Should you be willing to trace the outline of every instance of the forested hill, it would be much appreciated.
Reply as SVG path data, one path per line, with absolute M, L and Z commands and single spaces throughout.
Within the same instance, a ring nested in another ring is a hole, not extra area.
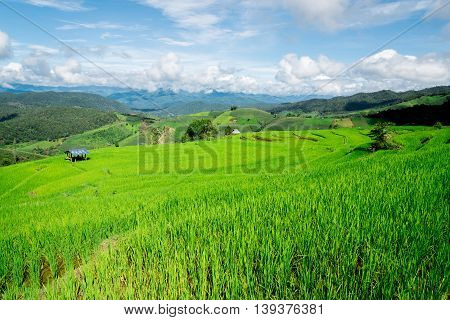
M 50 91 L 48 92 L 37 92 L 15 93 L 0 93 L 0 109 L 2 105 L 15 106 L 38 107 L 76 107 L 97 109 L 107 111 L 112 111 L 125 112 L 129 111 L 128 107 L 122 103 L 111 99 L 106 98 L 96 94 L 73 92 L 54 92 Z
M 272 109 L 271 112 L 278 113 L 283 111 L 302 112 L 311 112 L 315 111 L 325 113 L 352 111 L 356 111 L 382 107 L 388 106 L 425 96 L 446 95 L 450 94 L 450 86 L 440 86 L 416 91 L 396 92 L 388 90 L 385 90 L 372 93 L 360 93 L 350 96 L 342 96 L 329 99 L 314 99 L 293 103 L 286 103 Z
M 37 107 L 0 105 L 0 145 L 5 144 L 17 143 L 30 141 L 51 140 L 66 137 L 103 126 L 117 121 L 117 117 L 115 113 L 111 111 L 104 111 L 90 108 L 72 107 Z

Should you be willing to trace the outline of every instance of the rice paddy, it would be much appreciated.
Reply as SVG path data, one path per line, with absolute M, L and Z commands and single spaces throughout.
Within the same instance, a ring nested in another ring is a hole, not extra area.
M 303 132 L 276 132 L 249 133 L 206 142 L 98 149 L 91 152 L 89 161 L 68 163 L 61 156 L 0 168 L 0 298 L 5 299 L 447 299 L 449 266 L 449 179 L 450 129 L 404 127 L 396 129 L 395 140 L 402 145 L 402 150 L 366 152 L 369 142 L 368 131 L 348 128 Z

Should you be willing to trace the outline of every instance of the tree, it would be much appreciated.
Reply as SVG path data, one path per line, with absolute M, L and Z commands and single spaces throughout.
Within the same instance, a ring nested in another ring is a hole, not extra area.
M 434 128 L 438 129 L 442 129 L 443 128 L 443 124 L 439 121 L 434 124 Z
M 369 135 L 373 140 L 370 149 L 373 151 L 382 150 L 397 149 L 399 146 L 392 141 L 392 131 L 390 128 L 390 123 L 385 122 L 381 122 L 376 124 L 374 128 L 370 131 Z
M 227 126 L 225 129 L 225 135 L 227 135 L 227 136 L 232 134 L 233 130 L 230 126 Z
M 217 136 L 218 132 L 217 128 L 213 124 L 211 120 L 207 119 L 199 119 L 201 120 L 196 120 L 191 123 L 188 127 L 183 137 L 182 141 L 190 141 L 202 139 L 206 139 L 211 138 Z
M 233 111 L 237 109 L 237 106 L 231 106 L 230 110 Z

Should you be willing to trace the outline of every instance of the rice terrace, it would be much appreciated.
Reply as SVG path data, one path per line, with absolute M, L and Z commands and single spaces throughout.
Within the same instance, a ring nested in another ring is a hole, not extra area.
M 208 319 L 283 319 L 306 315 L 310 319 L 439 319 L 448 313 L 450 294 L 450 1 L 378 0 L 289 0 L 277 1 L 159 0 L 105 1 L 79 0 L 0 0 L 0 319 L 120 319 L 145 315 L 155 318 Z M 197 312 L 200 304 L 216 313 Z
M 348 129 L 252 133 L 225 137 L 213 141 L 144 146 L 112 147 L 93 150 L 89 161 L 68 163 L 61 156 L 5 167 L 0 170 L 1 213 L 0 264 L 2 299 L 296 299 L 303 297 L 318 299 L 446 299 L 448 262 L 448 194 L 450 130 L 430 127 L 396 127 L 395 139 L 403 148 L 372 153 L 363 149 L 371 142 L 366 130 Z M 139 153 L 166 161 L 152 166 L 153 171 L 138 174 Z M 301 148 L 301 157 L 287 153 L 290 148 Z M 217 163 L 207 163 L 210 151 L 217 155 Z M 198 159 L 206 159 L 203 168 L 199 166 Z M 282 168 L 279 164 L 281 159 L 286 160 Z M 179 156 L 165 158 L 164 154 Z

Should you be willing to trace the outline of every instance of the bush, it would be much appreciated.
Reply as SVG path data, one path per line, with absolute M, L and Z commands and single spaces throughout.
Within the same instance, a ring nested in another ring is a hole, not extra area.
M 233 130 L 230 126 L 227 126 L 225 129 L 225 135 L 227 135 L 227 136 L 232 134 Z

